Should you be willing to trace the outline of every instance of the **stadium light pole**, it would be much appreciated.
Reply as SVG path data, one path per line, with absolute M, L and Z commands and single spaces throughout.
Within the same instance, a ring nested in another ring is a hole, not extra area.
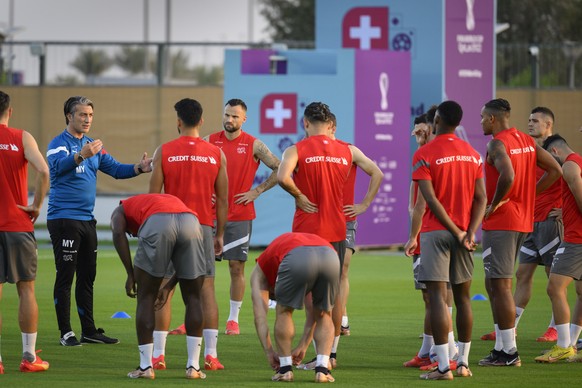
M 147 74 L 148 70 L 149 54 L 149 45 L 148 47 L 149 39 L 149 0 L 143 0 L 143 14 L 144 18 L 143 23 L 144 45 L 144 74 Z
M 254 0 L 248 0 L 248 40 L 251 44 L 254 40 Z
M 6 37 L 10 41 L 8 45 L 8 59 L 7 80 L 9 85 L 12 85 L 13 81 L 13 77 L 12 73 L 13 69 L 13 40 L 11 34 L 14 29 L 14 17 L 15 7 L 14 0 L 9 0 L 9 8 L 8 29 L 8 33 Z

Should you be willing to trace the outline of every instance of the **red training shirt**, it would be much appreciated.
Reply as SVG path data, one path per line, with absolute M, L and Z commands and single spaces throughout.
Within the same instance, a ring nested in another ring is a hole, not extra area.
M 579 209 L 574 196 L 570 190 L 566 181 L 562 177 L 562 189 L 563 209 L 564 241 L 569 243 L 582 244 L 582 214 Z M 582 170 L 582 157 L 576 153 L 572 153 L 566 158 L 565 163 L 570 161 L 577 164 Z
M 27 206 L 28 202 L 27 187 L 27 171 L 28 162 L 25 157 L 24 153 L 23 138 L 23 130 L 12 128 L 5 125 L 0 125 L 0 218 L 0 231 L 5 232 L 34 232 L 33 224 L 28 213 L 18 208 L 17 205 Z
M 247 133 L 243 132 L 235 139 L 229 140 L 223 131 L 209 135 L 209 142 L 222 149 L 227 161 L 228 189 L 228 221 L 239 221 L 252 220 L 256 218 L 254 203 L 253 201 L 246 205 L 240 204 L 235 204 L 235 194 L 247 192 L 251 190 L 260 161 L 256 160 L 253 153 L 253 145 L 256 138 Z
M 133 236 L 137 236 L 137 232 L 142 225 L 151 215 L 161 213 L 188 213 L 197 214 L 190 209 L 178 198 L 172 195 L 166 194 L 155 194 L 142 194 L 134 196 L 120 202 L 123 208 L 127 224 L 127 229 Z
M 314 233 L 330 242 L 344 241 L 346 237 L 346 220 L 343 211 L 343 188 L 347 179 L 352 163 L 352 157 L 350 149 L 346 146 L 324 135 L 312 136 L 297 143 L 298 163 L 293 178 L 300 191 L 312 202 L 318 205 L 318 213 L 307 213 L 297 208 L 294 216 L 292 232 Z
M 213 204 L 212 197 L 215 191 L 215 184 L 221 164 L 221 153 L 219 148 L 198 137 L 183 136 L 162 145 L 162 166 L 164 177 L 164 193 L 175 195 L 180 199 L 192 210 L 197 214 L 201 225 L 213 226 Z
M 502 200 L 510 200 L 501 206 L 496 211 L 483 221 L 482 230 L 507 230 L 530 233 L 533 229 L 534 209 L 536 186 L 536 144 L 532 138 L 513 127 L 498 133 L 494 138 L 502 142 L 511 161 L 514 172 L 514 182 L 509 192 Z M 488 204 L 492 201 L 499 176 L 497 169 L 492 165 L 485 163 L 485 173 Z
M 538 222 L 545 221 L 548 217 L 548 215 L 553 208 L 562 208 L 562 188 L 560 178 L 548 188 L 536 196 L 535 200 L 534 215 L 534 222 Z M 539 167 L 536 166 L 536 183 L 544 175 L 545 171 Z
M 333 249 L 330 243 L 316 235 L 308 233 L 285 233 L 274 239 L 260 256 L 256 260 L 257 264 L 266 276 L 269 286 L 274 288 L 280 263 L 291 250 L 301 246 L 325 246 Z
M 442 205 L 451 219 L 461 230 L 466 231 L 469 225 L 476 180 L 483 177 L 481 157 L 470 145 L 453 134 L 442 134 L 416 151 L 413 157 L 413 180 L 431 180 L 436 197 Z M 440 222 L 429 208 L 424 214 L 421 231 L 426 232 L 446 229 Z

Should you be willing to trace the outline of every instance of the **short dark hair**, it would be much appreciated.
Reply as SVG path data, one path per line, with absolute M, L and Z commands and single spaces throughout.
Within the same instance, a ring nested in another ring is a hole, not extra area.
M 565 145 L 567 146 L 568 144 L 564 138 L 558 134 L 554 134 L 546 138 L 542 146 L 545 150 L 548 150 L 552 144 L 558 142 L 559 145 Z
M 531 114 L 540 113 L 551 118 L 552 122 L 552 124 L 555 120 L 554 114 L 550 108 L 544 107 L 539 106 L 532 109 Z
M 484 105 L 486 109 L 496 112 L 501 113 L 505 113 L 509 114 L 511 110 L 511 108 L 510 104 L 507 100 L 500 98 L 496 99 L 494 99 L 489 101 Z
M 67 99 L 64 104 L 64 114 L 67 126 L 69 124 L 69 120 L 66 114 L 74 114 L 77 105 L 82 105 L 89 106 L 94 109 L 93 102 L 89 99 L 83 96 L 74 96 Z
M 9 95 L 1 91 L 0 92 L 0 116 L 4 115 L 10 106 L 10 99 Z
M 324 103 L 320 102 L 312 102 L 305 108 L 304 115 L 305 119 L 312 123 L 317 122 L 331 122 L 331 112 L 328 105 Z
M 443 121 L 445 125 L 453 127 L 457 127 L 460 123 L 462 119 L 463 115 L 463 111 L 461 106 L 455 101 L 450 100 L 442 102 L 438 107 L 437 111 L 440 117 Z
M 177 113 L 178 118 L 188 127 L 193 127 L 197 126 L 200 122 L 202 116 L 203 110 L 201 104 L 197 101 L 193 99 L 188 98 L 184 98 L 176 103 L 174 107 Z
M 437 105 L 432 105 L 427 111 L 425 114 L 426 114 L 426 122 L 431 125 L 433 124 L 435 115 L 436 115 Z
M 414 121 L 414 125 L 425 123 L 427 122 L 427 117 L 426 113 L 420 115 L 415 117 Z
M 333 126 L 337 126 L 337 119 L 334 113 L 330 112 L 330 120 Z
M 226 102 L 225 106 L 229 105 L 232 107 L 237 106 L 241 106 L 246 113 L 247 109 L 247 106 L 243 100 L 234 98 L 236 99 L 231 99 Z

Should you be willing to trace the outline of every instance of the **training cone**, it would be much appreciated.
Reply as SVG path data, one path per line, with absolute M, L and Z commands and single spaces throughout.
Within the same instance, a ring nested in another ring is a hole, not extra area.
M 111 318 L 131 318 L 131 316 L 125 312 L 123 311 L 119 311 L 114 313 Z
M 484 301 L 488 299 L 482 294 L 475 294 L 472 298 L 472 300 L 480 301 Z

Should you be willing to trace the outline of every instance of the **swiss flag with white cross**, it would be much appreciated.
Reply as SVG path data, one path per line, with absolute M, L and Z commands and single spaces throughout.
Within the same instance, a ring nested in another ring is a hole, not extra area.
M 388 26 L 389 14 L 389 7 L 356 7 L 349 10 L 344 16 L 342 24 L 342 48 L 353 48 L 365 50 L 374 49 L 389 49 L 389 30 Z
M 275 134 L 297 134 L 297 94 L 293 93 L 273 93 L 263 97 L 260 104 L 260 133 Z

